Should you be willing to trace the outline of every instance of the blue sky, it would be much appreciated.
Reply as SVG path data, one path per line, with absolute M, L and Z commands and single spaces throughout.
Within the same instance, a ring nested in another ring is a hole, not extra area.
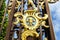
M 53 4 L 49 4 L 50 11 L 52 19 L 52 21 L 53 25 L 56 38 L 56 40 L 60 40 L 60 1 L 57 2 Z
M 53 4 L 49 4 L 49 6 L 51 14 L 53 25 L 56 38 L 56 40 L 60 40 L 60 1 L 58 2 L 57 2 Z

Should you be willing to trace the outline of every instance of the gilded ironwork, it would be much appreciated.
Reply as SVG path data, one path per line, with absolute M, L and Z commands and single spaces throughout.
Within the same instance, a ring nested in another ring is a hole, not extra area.
M 31 4 L 34 9 L 34 10 L 26 10 L 26 11 L 24 11 L 24 14 L 21 13 L 21 12 L 17 12 L 14 14 L 14 17 L 16 17 L 15 21 L 13 23 L 16 25 L 16 24 L 21 23 L 24 27 L 26 30 L 23 31 L 22 35 L 21 35 L 21 38 L 22 40 L 26 40 L 26 39 L 28 36 L 31 36 L 34 37 L 35 36 L 35 37 L 39 37 L 39 34 L 36 31 L 37 28 L 39 28 L 40 26 L 44 26 L 44 27 L 48 28 L 49 26 L 46 25 L 45 23 L 47 23 L 45 21 L 48 18 L 48 15 L 47 14 L 44 14 L 44 17 L 43 17 L 40 15 L 41 13 L 37 12 L 38 10 L 37 7 L 35 5 L 32 0 L 28 0 L 28 5 L 30 5 Z M 44 2 L 41 3 L 42 9 L 44 9 L 44 5 L 43 5 Z M 40 3 L 39 3 L 40 4 Z M 22 22 L 22 23 L 21 22 Z
M 22 39 L 23 40 L 27 40 L 25 39 L 29 36 L 35 37 L 39 37 L 39 34 L 34 30 L 27 30 L 23 32 L 21 37 Z
M 39 2 L 39 4 L 42 8 L 43 10 L 44 8 L 44 4 L 43 6 L 44 2 L 43 0 L 43 2 Z
M 10 2 L 8 6 L 8 13 L 12 12 L 11 11 L 11 7 L 12 7 L 13 0 L 10 0 Z M 21 2 L 16 0 L 16 4 L 15 9 L 18 9 L 19 5 L 21 5 Z
M 35 5 L 32 0 L 28 0 L 28 5 L 30 5 L 31 4 L 35 11 L 36 10 L 37 12 L 38 9 Z
M 24 16 L 23 15 L 21 12 L 20 12 L 18 12 L 14 14 L 14 17 L 16 17 L 15 22 L 12 23 L 17 24 L 21 21 L 23 21 Z
M 46 20 L 48 18 L 48 15 L 46 13 L 44 17 L 40 17 L 38 16 L 39 13 L 36 13 L 35 11 L 32 10 L 27 10 L 24 15 L 22 13 L 19 12 L 15 13 L 14 17 L 16 17 L 16 22 L 14 22 L 14 24 L 18 24 L 19 22 L 22 21 L 22 25 L 24 25 L 24 26 L 26 29 L 29 29 L 29 31 L 25 30 L 26 32 L 24 32 L 22 33 L 22 40 L 24 40 L 24 39 L 27 40 L 25 39 L 27 36 L 33 36 L 32 32 L 30 30 L 32 30 L 34 32 L 33 30 L 37 31 L 36 30 L 39 26 L 44 26 L 44 27 L 48 28 L 49 26 L 47 26 L 45 25 L 46 22 L 44 20 Z M 29 33 L 31 33 L 29 34 Z M 28 35 L 26 36 L 26 35 Z M 22 18 L 21 17 L 22 17 Z M 21 18 L 21 19 L 20 19 Z M 37 32 L 36 32 L 37 33 Z M 32 34 L 32 35 L 31 34 Z
M 15 9 L 19 9 L 20 10 L 15 12 L 15 14 L 14 14 L 14 20 L 13 20 L 13 23 L 15 26 L 18 25 L 20 23 L 20 25 L 23 25 L 23 27 L 21 28 L 22 30 L 21 31 L 23 32 L 21 33 L 21 38 L 22 40 L 26 40 L 27 39 L 27 37 L 32 36 L 33 37 L 39 38 L 40 37 L 40 33 L 41 35 L 45 35 L 43 33 L 46 33 L 45 31 L 46 31 L 47 28 L 49 28 L 50 26 L 49 24 L 47 25 L 48 22 L 46 22 L 48 20 L 48 14 L 47 13 L 45 13 L 46 10 L 45 10 L 45 7 L 46 5 L 45 5 L 45 2 L 46 0 L 44 1 L 44 0 L 38 0 L 39 1 L 38 3 L 37 2 L 35 2 L 36 0 L 28 0 L 27 3 L 25 2 L 25 0 L 24 1 L 22 0 L 23 2 L 16 0 L 16 5 L 15 5 Z M 13 0 L 10 0 L 10 3 L 8 7 L 8 13 L 10 13 L 12 10 L 11 10 L 12 2 L 13 2 Z M 28 7 L 27 10 L 24 10 L 23 6 L 24 7 L 25 3 L 28 4 L 25 6 Z M 56 2 L 56 1 L 53 0 L 48 0 L 49 3 L 53 3 Z M 48 38 L 46 36 L 44 37 L 44 40 L 48 40 Z M 21 6 L 21 10 L 19 8 Z M 41 7 L 41 9 L 37 9 Z M 41 29 L 42 27 L 44 30 Z M 38 32 L 37 29 L 38 29 Z M 22 10 L 22 12 L 21 11 Z M 43 10 L 41 11 L 41 10 Z M 42 16 L 42 15 L 44 15 Z M 41 33 L 41 32 L 43 32 Z M 24 2 L 24 3 L 23 2 Z M 29 8 L 30 8 L 30 9 Z M 40 29 L 39 29 L 40 28 Z M 45 29 L 44 28 L 45 28 Z M 47 33 L 48 34 L 48 33 Z M 20 36 L 20 35 L 19 35 Z

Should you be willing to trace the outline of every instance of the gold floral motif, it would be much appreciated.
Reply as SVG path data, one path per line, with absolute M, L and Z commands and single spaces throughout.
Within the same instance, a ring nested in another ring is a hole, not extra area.
M 39 26 L 39 20 L 34 16 L 35 12 L 33 10 L 30 10 L 26 11 L 26 12 L 23 19 L 24 21 L 23 20 L 24 27 L 30 29 L 30 30 L 37 29 Z M 28 23 L 30 24 L 27 24 Z

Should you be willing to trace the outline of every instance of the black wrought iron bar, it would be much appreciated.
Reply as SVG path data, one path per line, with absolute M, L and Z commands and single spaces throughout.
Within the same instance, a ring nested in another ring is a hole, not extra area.
M 52 21 L 49 8 L 48 3 L 48 2 L 49 1 L 45 0 L 46 10 L 46 11 L 48 15 L 48 20 L 50 28 L 49 27 L 50 33 L 51 37 L 50 35 L 51 39 L 51 40 L 55 40 L 55 37 L 53 28 Z

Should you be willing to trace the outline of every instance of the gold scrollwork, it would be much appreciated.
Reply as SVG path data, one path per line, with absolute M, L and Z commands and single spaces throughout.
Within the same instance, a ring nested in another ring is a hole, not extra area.
M 18 8 L 19 6 L 20 4 L 21 6 L 21 2 L 20 1 L 16 1 L 16 7 L 14 8 Z
M 35 11 L 36 10 L 37 12 L 38 9 L 35 5 L 32 0 L 28 0 L 28 4 L 31 4 Z
M 36 31 L 36 29 L 40 26 L 45 26 L 43 27 L 48 28 L 50 26 L 46 25 L 46 21 L 48 17 L 47 13 L 46 15 L 45 13 L 43 17 L 42 17 L 39 12 L 36 11 L 38 11 L 37 8 L 33 2 L 33 0 L 28 0 L 28 5 L 31 4 L 34 9 L 35 10 L 28 10 L 24 11 L 24 14 L 23 14 L 20 12 L 15 13 L 14 16 L 16 19 L 14 20 L 17 20 L 13 22 L 15 25 L 19 23 L 20 23 L 21 20 L 23 27 L 24 25 L 24 30 L 22 31 L 21 38 L 23 40 L 27 40 L 25 39 L 29 36 L 35 37 L 39 37 L 39 35 Z M 43 6 L 44 2 L 43 2 L 39 4 L 43 7 L 41 8 L 44 9 L 44 4 Z M 19 1 L 17 7 L 20 3 L 21 4 Z
M 39 37 L 39 35 L 36 31 L 32 30 L 28 30 L 24 32 L 23 32 L 21 37 L 22 39 L 23 40 L 27 40 L 25 39 L 29 36 L 35 37 Z
M 10 0 L 10 2 L 8 6 L 8 12 L 10 15 L 12 4 L 13 0 Z M 20 4 L 21 6 L 21 2 L 16 0 L 16 4 L 15 8 L 17 9 Z
M 41 26 L 43 26 L 47 28 L 50 27 L 46 25 L 46 21 L 44 20 L 47 20 L 48 16 L 47 14 L 44 14 L 44 17 L 41 17 L 40 13 L 36 13 L 35 17 L 36 15 L 36 19 L 37 18 L 41 21 L 42 19 Z
M 12 23 L 17 24 L 21 21 L 23 21 L 23 14 L 19 12 L 18 12 L 14 14 L 14 17 L 16 17 L 16 21 Z
M 44 14 L 44 17 L 41 17 L 40 13 L 36 13 L 35 17 L 36 16 L 39 20 L 45 20 L 49 17 L 48 16 L 47 14 Z
M 46 28 L 50 28 L 48 27 L 50 26 L 46 25 L 46 21 L 42 21 L 41 25 L 45 27 Z
M 44 26 L 45 27 L 48 28 L 49 26 L 47 26 L 45 23 L 47 22 L 45 20 L 48 18 L 48 15 L 47 14 L 44 14 L 44 17 L 40 17 L 41 15 L 39 16 L 40 13 L 36 13 L 34 10 L 27 10 L 27 11 L 25 11 L 25 14 L 23 15 L 22 13 L 18 12 L 14 14 L 14 17 L 16 17 L 16 19 L 18 21 L 14 22 L 14 24 L 18 24 L 21 21 L 22 21 L 25 28 L 24 29 L 23 33 L 22 33 L 22 36 L 21 36 L 22 40 L 26 40 L 27 37 L 29 36 L 32 36 L 32 37 L 38 37 L 40 35 L 36 32 L 36 30 L 39 26 Z M 21 18 L 21 17 L 23 17 Z M 27 28 L 29 28 L 27 29 Z M 30 29 L 28 30 L 28 29 Z
M 44 0 L 43 2 L 39 2 L 39 4 L 42 8 L 43 10 L 44 8 Z

